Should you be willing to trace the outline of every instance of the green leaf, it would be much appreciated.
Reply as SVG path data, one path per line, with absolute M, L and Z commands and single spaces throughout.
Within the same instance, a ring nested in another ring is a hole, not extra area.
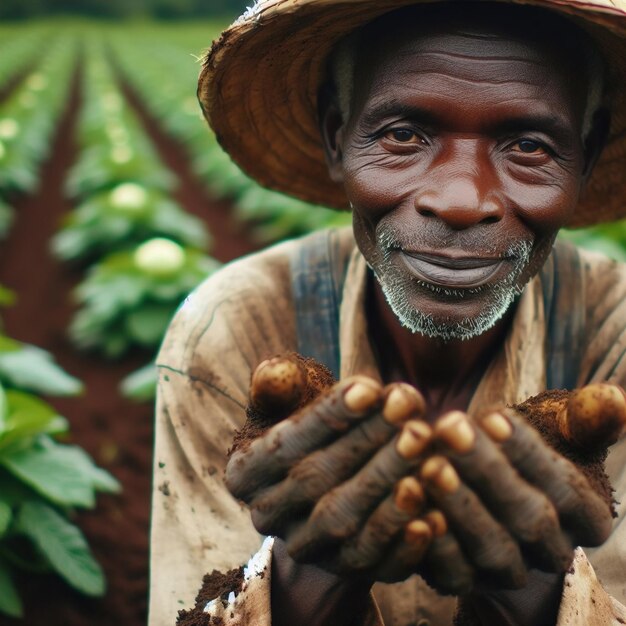
M 13 617 L 19 618 L 23 617 L 23 605 L 11 578 L 10 570 L 6 564 L 0 561 L 0 612 Z
M 152 362 L 147 365 L 133 372 L 123 379 L 120 386 L 122 394 L 126 397 L 140 402 L 154 399 L 156 392 L 157 378 L 158 378 L 156 365 Z
M 8 337 L 4 335 L 0 335 L 0 353 L 2 353 L 11 351 L 20 350 L 23 344 Z
M 14 304 L 16 299 L 15 292 L 1 285 L 0 286 L 0 306 L 9 306 Z
M 83 387 L 81 382 L 68 374 L 57 365 L 49 353 L 34 346 L 24 344 L 21 350 L 6 352 L 0 352 L 0 379 L 7 381 L 12 386 L 51 395 L 64 396 L 76 395 L 81 392 Z
M 3 501 L 13 508 L 22 504 L 24 501 L 36 499 L 39 496 L 33 490 L 11 474 L 4 468 L 0 466 L 0 493 Z
M 0 538 L 5 534 L 11 522 L 12 516 L 12 508 L 8 502 L 3 499 L 0 499 Z
M 162 305 L 145 305 L 127 315 L 126 322 L 128 331 L 134 340 L 143 345 L 152 346 L 157 346 L 163 337 L 174 312 L 174 306 L 170 304 Z
M 119 493 L 121 490 L 121 485 L 109 472 L 95 465 L 91 457 L 81 448 L 77 446 L 59 445 L 58 447 L 62 449 L 68 466 L 73 466 L 75 470 L 91 481 L 93 488 L 98 491 L 110 493 Z
M 48 432 L 52 429 L 58 433 L 59 417 L 54 408 L 31 394 L 14 390 L 9 390 L 5 392 L 7 404 L 7 415 L 5 419 L 4 430 L 0 434 L 0 456 L 7 445 L 20 439 L 24 439 L 42 433 Z
M 0 383 L 0 436 L 3 434 L 6 428 L 6 419 L 8 412 L 7 400 L 6 393 L 3 386 Z
M 37 502 L 27 502 L 21 508 L 18 515 L 18 528 L 25 534 L 29 536 L 49 561 L 52 567 L 73 587 L 85 594 L 93 596 L 102 596 L 105 591 L 104 575 L 101 568 L 94 558 L 81 531 L 48 505 Z
M 95 498 L 92 480 L 89 476 L 85 476 L 75 464 L 74 454 L 64 446 L 50 441 L 49 445 L 38 445 L 25 449 L 13 451 L 0 455 L 0 463 L 16 476 L 43 496 L 56 504 L 92 508 L 95 503 Z

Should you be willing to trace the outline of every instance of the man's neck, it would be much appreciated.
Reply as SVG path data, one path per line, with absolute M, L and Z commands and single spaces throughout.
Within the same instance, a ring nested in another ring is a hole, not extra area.
M 376 280 L 369 274 L 367 314 L 372 344 L 384 382 L 403 380 L 416 386 L 425 396 L 429 410 L 428 418 L 434 418 L 445 411 L 455 409 L 466 410 L 472 396 L 491 360 L 503 343 L 513 315 L 514 305 L 493 328 L 478 336 L 468 340 L 444 340 L 414 333 L 402 326 L 388 304 Z

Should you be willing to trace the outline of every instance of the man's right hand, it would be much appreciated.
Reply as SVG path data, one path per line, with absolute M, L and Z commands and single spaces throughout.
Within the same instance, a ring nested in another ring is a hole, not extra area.
M 233 494 L 250 505 L 253 522 L 259 532 L 283 538 L 291 556 L 302 562 L 311 562 L 329 570 L 346 574 L 362 574 L 374 580 L 386 579 L 401 580 L 410 575 L 420 561 L 432 538 L 431 521 L 419 518 L 424 506 L 424 491 L 414 474 L 422 454 L 431 441 L 432 430 L 421 418 L 425 409 L 422 395 L 410 385 L 395 383 L 384 387 L 367 377 L 352 377 L 341 382 L 309 405 L 271 428 L 247 447 L 240 448 L 231 457 L 226 469 L 226 484 Z

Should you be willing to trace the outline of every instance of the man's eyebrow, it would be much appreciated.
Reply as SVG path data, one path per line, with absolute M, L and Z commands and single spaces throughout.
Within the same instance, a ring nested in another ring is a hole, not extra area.
M 557 140 L 567 141 L 572 135 L 571 125 L 561 116 L 551 113 L 530 112 L 494 120 L 492 126 L 493 132 L 497 134 L 525 131 L 538 131 L 552 136 Z M 436 126 L 441 119 L 437 112 L 430 109 L 406 103 L 393 99 L 381 101 L 369 108 L 363 113 L 362 120 L 365 126 L 377 126 L 383 118 L 394 117 L 401 119 L 414 119 L 424 124 Z
M 362 120 L 366 126 L 374 126 L 381 122 L 379 120 L 389 117 L 393 117 L 411 119 L 419 119 L 421 123 L 429 124 L 433 124 L 439 119 L 436 113 L 431 110 L 421 107 L 400 102 L 394 99 L 388 99 L 372 106 L 363 113 Z
M 538 131 L 552 136 L 558 140 L 567 140 L 571 138 L 572 134 L 572 127 L 567 121 L 560 116 L 548 113 L 526 114 L 503 119 L 494 124 L 494 129 L 498 132 Z

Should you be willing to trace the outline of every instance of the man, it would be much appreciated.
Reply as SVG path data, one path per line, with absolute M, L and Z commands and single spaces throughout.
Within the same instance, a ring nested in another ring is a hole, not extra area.
M 607 221 L 623 216 L 626 178 L 623 155 L 626 13 L 614 4 L 546 5 L 541 10 L 484 2 L 398 8 L 413 2 L 350 2 L 275 0 L 258 3 L 217 42 L 207 59 L 200 84 L 200 101 L 225 148 L 259 182 L 310 200 L 353 209 L 353 232 L 330 232 L 303 242 L 290 242 L 230 265 L 189 298 L 176 318 L 161 352 L 153 519 L 151 624 L 172 624 L 177 608 L 189 606 L 204 572 L 243 564 L 260 545 L 247 510 L 228 494 L 221 480 L 233 431 L 243 424 L 250 376 L 260 361 L 293 349 L 325 362 L 341 380 L 327 399 L 275 427 L 228 463 L 229 487 L 252 506 L 256 528 L 280 537 L 255 558 L 270 576 L 252 577 L 238 598 L 212 604 L 215 619 L 260 625 L 271 624 L 450 624 L 454 603 L 444 593 L 462 592 L 474 624 L 608 624 L 625 619 L 624 504 L 608 540 L 610 517 L 578 472 L 540 443 L 536 457 L 515 457 L 532 429 L 490 411 L 483 422 L 476 418 L 488 405 L 517 403 L 547 388 L 581 386 L 591 381 L 626 382 L 626 274 L 623 267 L 599 257 L 552 246 L 559 228 Z M 620 502 L 626 494 L 623 439 L 612 448 L 607 465 Z M 401 501 L 420 500 L 424 488 L 432 508 L 400 523 Z M 580 550 L 564 581 L 562 570 L 576 544 L 603 545 L 587 552 L 604 586 Z M 347 459 L 343 475 L 325 470 L 331 458 Z M 406 409 L 390 420 L 392 398 L 403 396 Z M 380 493 L 365 488 L 381 473 L 389 485 Z M 377 607 L 368 599 L 372 581 L 405 581 L 373 588 Z M 429 407 L 420 420 L 417 388 Z M 529 540 L 528 519 L 544 530 Z M 424 586 L 414 571 L 426 577 L 440 594 Z M 420 463 L 419 481 L 411 476 L 412 463 Z M 528 555 L 528 543 L 539 545 L 539 555 Z M 440 453 L 433 456 L 426 449 L 435 440 Z

